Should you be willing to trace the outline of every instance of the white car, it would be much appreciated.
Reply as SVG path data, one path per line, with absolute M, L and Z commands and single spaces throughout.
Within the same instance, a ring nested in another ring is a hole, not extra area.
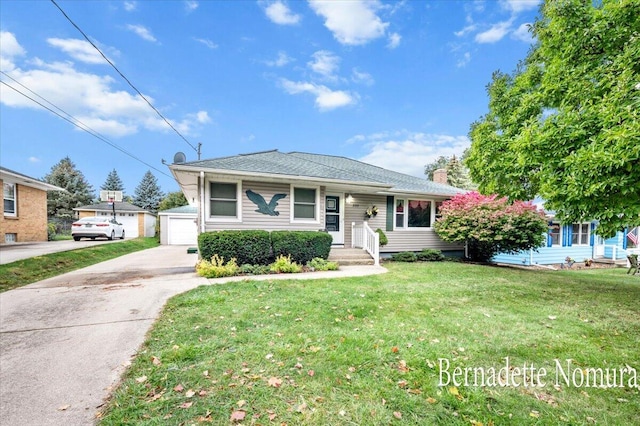
M 72 224 L 72 236 L 75 241 L 79 241 L 82 238 L 90 238 L 93 240 L 100 237 L 112 240 L 116 238 L 125 239 L 125 232 L 122 224 L 118 222 L 114 219 L 109 217 L 86 217 L 77 221 Z

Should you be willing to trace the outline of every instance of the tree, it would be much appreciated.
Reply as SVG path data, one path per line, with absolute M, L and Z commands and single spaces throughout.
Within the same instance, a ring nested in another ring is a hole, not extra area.
M 113 169 L 108 175 L 104 184 L 100 188 L 101 190 L 112 191 L 122 191 L 124 194 L 124 187 L 123 183 L 115 169 Z
M 157 212 L 160 203 L 164 196 L 164 195 L 157 183 L 157 178 L 148 170 L 135 190 L 132 204 L 152 212 Z
M 188 205 L 188 201 L 184 195 L 180 190 L 176 192 L 172 192 L 168 193 L 164 199 L 160 203 L 158 207 L 158 211 L 168 210 L 174 208 Z
M 519 201 L 510 203 L 506 197 L 499 198 L 495 195 L 489 196 L 482 195 L 477 192 L 469 192 L 464 194 L 458 194 L 443 203 L 440 209 L 441 217 L 434 223 L 435 231 L 443 240 L 451 242 L 463 242 L 467 244 L 468 254 L 471 260 L 484 262 L 488 261 L 498 253 L 516 253 L 523 250 L 535 249 L 541 246 L 545 240 L 548 227 L 544 214 L 535 207 L 532 203 Z
M 597 232 L 606 238 L 627 225 L 640 224 L 640 92 L 640 3 L 636 0 L 602 0 L 598 2 L 579 0 L 549 0 L 541 7 L 541 16 L 531 28 L 538 42 L 512 75 L 496 71 L 488 87 L 489 109 L 487 114 L 471 126 L 472 147 L 467 163 L 472 177 L 482 193 L 496 193 L 515 199 L 531 199 L 541 195 L 546 205 L 565 223 L 599 220 Z
M 449 162 L 449 158 L 445 156 L 439 156 L 435 161 L 425 166 L 424 173 L 429 180 L 433 181 L 433 175 L 436 170 L 445 168 Z
M 439 169 L 445 169 L 447 172 L 447 184 L 464 189 L 474 189 L 475 187 L 472 182 L 469 175 L 469 170 L 464 165 L 463 159 L 467 152 L 465 149 L 462 159 L 458 160 L 454 154 L 452 157 L 441 156 L 433 162 L 425 166 L 424 172 L 429 180 L 433 180 L 434 172 Z
M 83 174 L 76 167 L 69 157 L 67 156 L 51 168 L 51 172 L 44 177 L 45 182 L 64 188 L 67 191 L 48 191 L 47 196 L 47 213 L 49 217 L 54 217 L 59 219 L 68 220 L 74 218 L 75 214 L 73 208 L 79 207 L 84 205 L 91 204 L 95 195 L 92 187 L 86 180 Z

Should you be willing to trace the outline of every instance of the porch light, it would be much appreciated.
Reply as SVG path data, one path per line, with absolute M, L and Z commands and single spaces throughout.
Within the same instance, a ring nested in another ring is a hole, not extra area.
M 351 194 L 347 194 L 346 198 L 346 202 L 349 204 L 352 204 L 354 201 L 354 199 L 352 195 Z

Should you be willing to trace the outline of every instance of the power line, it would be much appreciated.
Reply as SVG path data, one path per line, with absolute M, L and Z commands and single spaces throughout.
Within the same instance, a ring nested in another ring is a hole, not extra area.
M 181 138 L 198 154 L 198 159 L 200 156 L 200 146 L 197 148 L 186 139 L 160 112 L 131 82 L 115 65 L 90 39 L 87 35 L 65 12 L 56 2 L 55 0 L 50 0 L 59 10 L 68 21 L 82 34 L 86 41 L 90 43 L 111 66 L 138 94 L 177 135 Z
M 62 112 L 62 114 L 47 106 L 16 88 L 3 80 L 0 80 L 1 83 L 52 113 L 98 139 L 107 144 L 156 171 L 168 177 L 173 178 L 163 171 L 149 164 L 123 148 L 112 142 L 73 116 L 25 86 L 3 71 L 0 71 L 4 75 L 8 77 L 15 82 L 56 109 Z

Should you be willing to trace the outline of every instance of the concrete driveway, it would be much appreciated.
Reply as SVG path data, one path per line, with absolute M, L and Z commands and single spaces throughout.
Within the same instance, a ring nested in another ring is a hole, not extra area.
M 0 244 L 0 264 L 5 264 L 28 258 L 59 252 L 68 251 L 76 249 L 94 246 L 102 244 L 121 242 L 123 240 L 108 240 L 104 239 L 92 240 L 83 239 L 79 241 L 68 240 L 58 241 L 36 242 L 14 243 Z
M 86 425 L 94 423 L 96 413 L 111 389 L 144 339 L 145 334 L 157 317 L 166 300 L 171 296 L 207 283 L 207 279 L 197 277 L 194 271 L 197 255 L 187 253 L 187 246 L 162 246 L 131 254 L 86 268 L 0 294 L 0 425 Z

